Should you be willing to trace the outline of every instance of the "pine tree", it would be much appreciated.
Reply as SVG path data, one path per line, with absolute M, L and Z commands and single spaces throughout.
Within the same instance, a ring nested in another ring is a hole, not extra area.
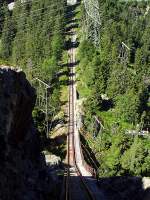
M 123 169 L 127 171 L 128 171 L 129 174 L 134 175 L 139 175 L 142 171 L 142 166 L 144 159 L 144 149 L 142 143 L 142 141 L 137 137 L 139 136 L 135 137 L 134 141 L 130 148 L 125 152 L 121 159 L 121 164 Z
M 7 59 L 11 56 L 12 50 L 12 43 L 14 38 L 15 28 L 13 22 L 11 18 L 11 16 L 6 6 L 5 8 L 5 18 L 3 32 L 2 30 L 1 44 L 2 48 L 1 46 L 1 54 L 2 58 Z
M 4 0 L 0 0 L 0 37 L 3 29 L 4 19 L 5 12 L 6 4 L 6 2 Z

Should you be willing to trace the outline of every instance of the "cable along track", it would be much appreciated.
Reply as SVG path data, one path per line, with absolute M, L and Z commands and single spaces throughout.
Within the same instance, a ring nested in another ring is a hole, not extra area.
M 75 62 L 74 48 L 72 47 L 69 51 L 69 55 L 70 59 L 69 60 L 69 71 L 70 69 L 69 78 L 69 104 L 68 108 L 69 122 L 68 132 L 67 143 L 67 166 L 65 174 L 65 178 L 64 199 L 67 200 L 95 200 L 95 199 L 86 182 L 86 180 L 83 176 L 80 170 L 77 162 L 75 146 L 75 140 L 74 135 L 76 123 L 75 120 L 75 101 L 74 103 L 75 88 L 74 83 L 75 85 L 75 70 L 74 66 Z M 80 152 L 81 150 L 81 145 L 80 147 Z

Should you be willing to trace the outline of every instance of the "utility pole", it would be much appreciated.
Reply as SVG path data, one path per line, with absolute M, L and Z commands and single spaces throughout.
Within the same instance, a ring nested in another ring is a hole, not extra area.
M 27 73 L 29 80 L 32 80 L 33 72 L 33 64 L 31 59 L 29 58 L 27 62 L 28 62 L 27 65 L 28 68 L 26 69 L 28 70 Z
M 128 57 L 130 49 L 123 41 L 121 44 L 120 53 L 119 57 L 122 64 L 124 64 L 125 67 L 128 62 L 128 59 L 129 55 Z
M 34 82 L 34 84 L 33 84 L 35 87 L 37 91 L 37 99 L 36 104 L 39 109 L 45 114 L 46 130 L 46 135 L 48 139 L 49 134 L 49 130 L 48 115 L 48 90 L 50 87 L 50 86 L 38 78 L 36 78 L 31 82 Z
M 91 39 L 93 42 L 95 46 L 99 46 L 100 42 L 100 30 L 101 24 L 100 11 L 99 4 L 98 0 L 83 0 L 84 5 L 86 13 L 86 22 L 85 26 L 87 35 L 86 34 L 86 39 Z

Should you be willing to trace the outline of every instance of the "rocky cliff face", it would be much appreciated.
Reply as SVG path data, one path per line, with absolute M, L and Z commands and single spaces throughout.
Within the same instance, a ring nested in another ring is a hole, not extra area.
M 33 125 L 32 116 L 32 110 L 34 106 L 36 98 L 35 91 L 26 79 L 25 74 L 19 70 L 15 70 L 5 67 L 0 69 L 0 200 L 42 200 L 46 198 L 50 191 L 49 186 L 49 177 L 48 175 L 44 157 L 40 152 L 40 141 L 37 133 Z

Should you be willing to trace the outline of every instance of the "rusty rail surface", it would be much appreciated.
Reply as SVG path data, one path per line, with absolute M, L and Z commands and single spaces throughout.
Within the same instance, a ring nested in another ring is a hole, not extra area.
M 74 130 L 75 126 L 74 117 L 74 79 L 73 68 L 71 65 L 70 70 L 70 76 L 69 80 L 70 84 L 69 89 L 69 107 L 68 111 L 69 117 L 69 125 L 68 129 L 67 146 L 67 167 L 65 179 L 65 185 L 64 190 L 65 190 L 63 199 L 67 200 L 71 200 L 70 189 L 69 190 L 70 174 L 70 168 L 71 164 L 75 167 L 78 175 L 79 176 L 84 189 L 87 195 L 89 200 L 95 200 L 93 193 L 90 190 L 88 186 L 84 177 L 83 177 L 81 172 L 76 161 L 75 143 L 74 138 Z M 80 147 L 82 160 L 83 165 L 85 169 L 93 175 L 94 174 L 93 169 L 93 168 L 88 165 L 85 161 L 82 152 L 81 143 L 80 143 Z M 72 63 L 74 62 L 73 57 L 73 49 L 71 49 L 70 52 L 70 63 Z M 70 159 L 70 153 L 73 158 L 73 163 L 71 163 Z M 70 150 L 70 144 L 72 144 L 72 148 Z M 80 142 L 80 139 L 79 141 Z

